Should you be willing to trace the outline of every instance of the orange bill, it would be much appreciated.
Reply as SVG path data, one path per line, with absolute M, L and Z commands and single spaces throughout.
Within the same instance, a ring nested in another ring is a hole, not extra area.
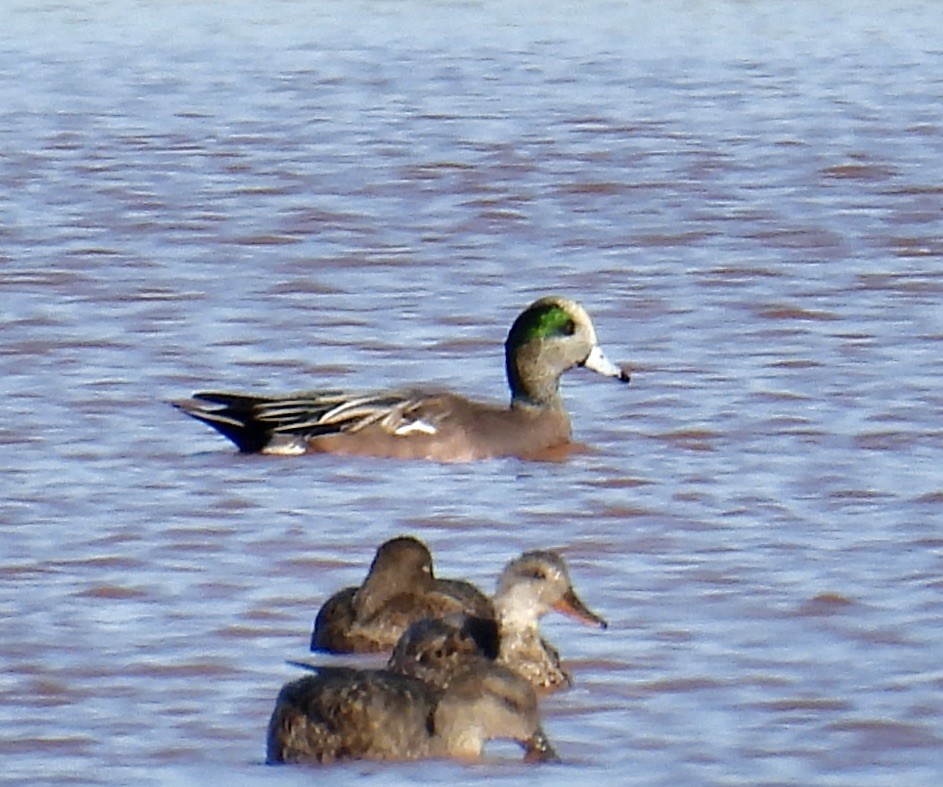
M 566 593 L 563 598 L 552 607 L 557 611 L 588 624 L 597 626 L 605 630 L 609 626 L 605 620 L 590 610 L 575 593 L 571 588 Z

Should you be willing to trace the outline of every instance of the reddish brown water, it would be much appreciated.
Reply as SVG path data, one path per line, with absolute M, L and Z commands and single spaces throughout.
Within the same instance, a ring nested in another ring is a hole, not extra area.
M 570 662 L 578 686 L 543 702 L 545 725 L 566 764 L 531 770 L 510 747 L 494 746 L 484 764 L 345 765 L 332 773 L 386 783 L 469 781 L 664 784 L 938 784 L 943 767 L 943 186 L 943 53 L 940 4 L 919 1 L 851 11 L 815 2 L 591 3 L 77 3 L 7 3 L 0 35 L 0 265 L 3 491 L 0 501 L 0 778 L 19 783 L 180 784 L 311 783 L 311 772 L 262 766 L 265 726 L 279 686 L 295 674 L 284 660 L 305 657 L 312 615 L 330 592 L 360 579 L 377 543 L 410 532 L 429 542 L 442 575 L 468 577 L 490 590 L 503 563 L 526 548 L 561 547 L 583 598 L 611 622 L 605 633 L 548 618 L 545 632 Z M 336 459 L 238 457 L 220 437 L 166 405 L 204 386 L 270 392 L 325 386 L 364 388 L 428 381 L 487 398 L 505 398 L 501 342 L 520 307 L 548 291 L 576 297 L 592 312 L 606 353 L 636 370 L 628 388 L 577 371 L 564 384 L 578 439 L 591 448 L 556 464 L 497 461 L 459 467 Z

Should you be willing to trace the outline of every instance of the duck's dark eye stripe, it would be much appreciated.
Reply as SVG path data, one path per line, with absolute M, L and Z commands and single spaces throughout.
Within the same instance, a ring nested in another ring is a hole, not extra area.
M 560 331 L 561 333 L 568 336 L 573 334 L 575 331 L 575 323 L 570 318 L 561 326 Z
M 503 705 L 512 712 L 516 714 L 524 712 L 524 709 L 521 702 L 516 698 L 504 694 L 500 699 Z

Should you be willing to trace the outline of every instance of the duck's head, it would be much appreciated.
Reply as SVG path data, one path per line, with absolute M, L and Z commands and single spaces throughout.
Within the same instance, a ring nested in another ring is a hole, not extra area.
M 557 552 L 546 550 L 528 551 L 509 563 L 500 576 L 495 597 L 495 605 L 501 617 L 502 624 L 522 627 L 535 625 L 537 620 L 552 609 L 575 618 L 583 622 L 603 628 L 607 627 L 606 621 L 588 608 L 575 592 L 564 560 Z
M 359 616 L 370 615 L 394 596 L 407 593 L 422 593 L 432 587 L 434 579 L 431 553 L 422 541 L 410 536 L 401 536 L 384 542 L 378 549 L 362 587 L 355 594 L 354 605 Z
M 480 756 L 484 743 L 493 739 L 509 739 L 518 742 L 524 750 L 527 762 L 557 762 L 558 758 L 540 724 L 536 692 L 527 681 L 508 668 L 491 662 L 465 671 L 452 682 L 444 692 L 435 710 L 433 721 L 436 732 L 450 756 L 473 758 Z
M 628 382 L 630 374 L 607 359 L 600 348 L 591 318 L 584 308 L 577 302 L 557 296 L 548 296 L 535 301 L 520 314 L 511 327 L 505 345 L 506 369 L 513 403 L 543 406 L 559 404 L 559 379 L 564 372 L 576 366 L 583 366 L 600 374 Z

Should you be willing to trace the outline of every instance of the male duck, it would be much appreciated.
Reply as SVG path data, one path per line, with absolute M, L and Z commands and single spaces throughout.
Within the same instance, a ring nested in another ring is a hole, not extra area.
M 340 653 L 357 652 L 380 652 L 390 650 L 411 622 L 425 618 L 436 618 L 456 612 L 464 612 L 484 618 L 494 618 L 494 609 L 491 601 L 471 584 L 458 580 L 434 578 L 431 555 L 424 543 L 410 536 L 402 536 L 387 541 L 379 547 L 363 584 L 359 587 L 349 587 L 337 592 L 326 601 L 317 614 L 311 641 L 311 650 Z
M 571 425 L 558 388 L 561 374 L 578 365 L 628 383 L 630 373 L 608 361 L 599 347 L 594 327 L 586 310 L 573 300 L 552 296 L 539 299 L 520 314 L 511 327 L 505 345 L 506 372 L 511 394 L 510 407 L 472 401 L 453 393 L 420 389 L 363 393 L 312 391 L 274 397 L 220 392 L 198 392 L 192 399 L 174 402 L 175 407 L 218 430 L 246 453 L 288 454 L 327 453 L 454 462 L 509 456 L 538 457 L 571 441 Z
M 432 757 L 478 758 L 486 741 L 504 737 L 521 743 L 527 761 L 557 761 L 556 755 L 540 725 L 536 694 L 528 682 L 504 666 L 482 662 L 465 669 L 442 690 L 417 678 L 382 670 L 362 670 L 339 667 L 309 667 L 318 673 L 289 683 L 281 689 L 268 727 L 267 756 L 268 763 L 327 763 L 344 759 L 411 760 Z

